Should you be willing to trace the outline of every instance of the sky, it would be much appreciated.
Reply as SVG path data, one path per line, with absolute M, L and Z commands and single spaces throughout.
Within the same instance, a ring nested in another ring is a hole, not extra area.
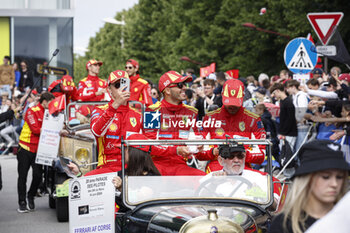
M 103 27 L 105 23 L 103 20 L 105 18 L 114 18 L 117 12 L 133 7 L 139 0 L 79 0 L 75 0 L 74 32 L 73 36 L 74 38 L 74 53 L 77 53 L 81 55 L 85 55 L 83 50 L 87 48 L 89 41 L 90 37 L 94 37 L 101 27 Z

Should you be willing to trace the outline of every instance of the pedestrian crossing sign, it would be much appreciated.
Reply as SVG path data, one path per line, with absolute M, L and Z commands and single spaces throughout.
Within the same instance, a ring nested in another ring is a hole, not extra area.
M 313 70 L 317 63 L 318 55 L 315 47 L 313 43 L 309 40 L 305 38 L 296 38 L 289 42 L 285 49 L 284 54 L 284 60 L 286 65 L 288 69 L 294 73 L 299 74 L 307 74 Z

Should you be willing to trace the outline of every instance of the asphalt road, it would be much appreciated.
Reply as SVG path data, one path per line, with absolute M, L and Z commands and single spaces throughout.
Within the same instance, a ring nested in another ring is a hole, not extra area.
M 4 155 L 6 156 L 0 156 L 0 162 L 2 169 L 3 188 L 0 192 L 0 233 L 20 233 L 24 232 L 29 233 L 64 233 L 69 232 L 69 223 L 60 223 L 57 221 L 54 209 L 50 209 L 48 205 L 48 196 L 40 197 L 35 199 L 36 208 L 34 212 L 26 213 L 18 213 L 17 210 L 18 206 L 17 185 L 17 161 L 16 156 Z M 29 188 L 31 180 L 31 168 L 29 175 L 28 173 L 27 189 Z

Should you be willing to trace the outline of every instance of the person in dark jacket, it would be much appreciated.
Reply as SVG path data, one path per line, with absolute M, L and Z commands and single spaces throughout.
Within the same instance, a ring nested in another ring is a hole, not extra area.
M 198 119 L 201 121 L 208 111 L 212 111 L 222 106 L 222 98 L 221 96 L 217 96 L 214 94 L 215 82 L 215 81 L 211 79 L 208 79 L 204 80 L 204 90 L 199 92 L 198 93 L 198 98 L 194 107 L 198 109 Z
M 285 92 L 283 84 L 277 83 L 275 83 L 270 89 L 271 97 L 275 97 L 276 99 L 280 101 L 280 121 L 279 130 L 278 135 L 279 133 L 279 139 L 282 139 L 288 142 L 291 148 L 294 148 L 298 134 L 297 123 L 295 116 L 295 108 L 293 103 L 292 96 L 287 96 L 286 92 Z
M 20 64 L 20 69 L 21 67 L 20 73 L 21 71 L 20 79 L 18 87 L 21 92 L 25 92 L 25 90 L 28 86 L 28 88 L 33 88 L 34 82 L 34 75 L 32 71 L 28 69 L 28 65 L 26 61 L 22 61 Z
M 340 145 L 328 140 L 314 140 L 303 145 L 297 155 L 301 158 L 300 166 L 295 171 L 292 188 L 288 193 L 285 205 L 283 207 L 282 212 L 273 219 L 271 226 L 268 233 L 300 233 L 304 232 L 317 220 L 321 218 L 331 211 L 335 204 L 344 196 L 347 191 L 348 181 L 348 176 L 350 168 L 348 164 L 345 160 Z
M 267 138 L 270 139 L 273 144 L 271 152 L 275 159 L 279 159 L 279 153 L 280 151 L 278 146 L 279 144 L 279 140 L 277 136 L 277 133 L 276 124 L 272 118 L 272 116 L 271 114 L 263 103 L 256 105 L 255 110 L 257 115 L 258 114 L 259 115 L 263 123 L 265 130 L 270 137 Z

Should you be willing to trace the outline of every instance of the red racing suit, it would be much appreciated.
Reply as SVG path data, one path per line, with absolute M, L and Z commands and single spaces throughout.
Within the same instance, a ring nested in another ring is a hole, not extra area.
M 147 81 L 141 78 L 140 77 L 138 73 L 137 75 L 129 77 L 131 81 L 130 94 L 130 101 L 138 101 L 148 106 L 152 104 L 151 90 L 149 85 Z
M 92 111 L 90 128 L 96 139 L 98 152 L 98 165 L 96 169 L 86 174 L 86 175 L 103 174 L 101 173 L 115 172 L 121 170 L 121 136 L 125 139 L 131 134 L 140 133 L 142 122 L 141 113 L 125 105 L 121 105 L 116 109 L 112 107 L 113 100 L 110 103 L 103 106 L 98 106 Z
M 161 125 L 160 129 L 144 129 L 144 134 L 147 138 L 154 139 L 164 140 L 169 139 L 188 139 L 191 131 L 198 134 L 198 130 L 196 126 L 195 121 L 197 118 L 197 110 L 193 107 L 184 104 L 174 105 L 169 103 L 163 99 L 162 101 L 155 104 L 149 106 L 148 111 L 155 112 L 159 111 L 161 114 Z M 154 163 L 162 175 L 206 175 L 203 171 L 188 166 L 185 159 L 181 156 L 177 155 L 174 150 L 173 154 L 169 153 L 164 156 L 156 156 L 152 158 Z M 194 124 L 190 124 L 191 121 Z
M 35 106 L 28 109 L 26 112 L 24 119 L 24 123 L 19 139 L 19 145 L 24 149 L 33 153 L 36 153 L 38 147 L 43 119 L 44 114 L 45 110 L 43 106 L 40 103 Z
M 73 88 L 73 91 L 66 93 L 64 93 L 61 89 L 60 85 L 62 81 L 63 80 L 59 79 L 52 82 L 48 88 L 48 91 L 52 93 L 55 97 L 58 97 L 65 94 L 66 96 L 66 103 L 67 105 L 71 102 L 78 100 L 78 95 L 76 87 Z
M 230 114 L 224 106 L 214 111 L 210 112 L 204 117 L 203 122 L 208 121 L 221 121 L 221 127 L 211 127 L 203 128 L 203 137 L 207 139 L 220 139 L 225 138 L 225 134 L 226 135 L 233 139 L 266 139 L 266 133 L 261 120 L 259 116 L 249 111 L 243 107 L 240 108 L 238 112 L 234 115 Z M 246 164 L 253 163 L 261 164 L 264 160 L 264 153 L 262 150 L 263 147 L 253 146 L 245 146 L 247 152 L 246 155 Z M 214 171 L 221 170 L 223 166 L 221 166 L 216 159 L 215 161 L 211 161 L 207 167 L 207 173 Z
M 104 94 L 96 96 L 96 92 L 107 87 L 107 83 L 106 81 L 101 79 L 97 76 L 93 76 L 89 75 L 87 77 L 79 81 L 78 89 L 77 91 L 78 99 L 82 101 L 102 101 L 104 98 Z

